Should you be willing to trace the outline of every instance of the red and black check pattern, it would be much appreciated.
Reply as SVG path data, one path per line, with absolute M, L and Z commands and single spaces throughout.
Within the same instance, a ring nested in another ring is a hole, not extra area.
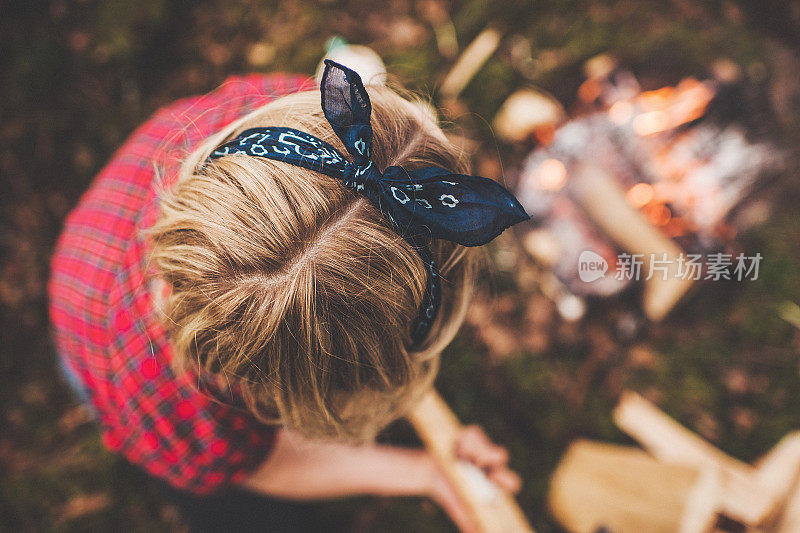
M 202 494 L 242 479 L 264 459 L 273 443 L 275 427 L 262 424 L 247 411 L 219 401 L 197 388 L 195 375 L 175 375 L 170 366 L 172 351 L 164 329 L 157 319 L 146 281 L 148 266 L 148 244 L 141 231 L 153 224 L 157 215 L 155 197 L 156 176 L 174 177 L 181 159 L 208 136 L 239 117 L 274 98 L 313 87 L 311 81 L 303 77 L 283 75 L 252 75 L 229 78 L 221 88 L 209 95 L 184 99 L 162 109 L 133 133 L 98 176 L 67 219 L 53 258 L 50 286 L 50 310 L 57 352 L 82 381 L 100 424 L 105 446 L 177 487 Z

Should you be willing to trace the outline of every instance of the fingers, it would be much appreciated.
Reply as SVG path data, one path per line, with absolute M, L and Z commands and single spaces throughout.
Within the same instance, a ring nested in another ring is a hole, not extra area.
M 520 476 L 515 472 L 505 467 L 496 467 L 488 471 L 488 478 L 501 489 L 512 494 L 517 494 L 521 488 L 522 482 Z
M 494 444 L 480 426 L 471 425 L 464 428 L 457 445 L 456 454 L 459 459 L 469 461 L 486 472 L 488 478 L 500 488 L 514 495 L 521 489 L 521 478 L 517 473 L 509 469 L 507 465 L 509 458 L 507 448 Z
M 480 468 L 487 469 L 504 466 L 508 463 L 509 457 L 507 450 L 503 447 L 493 443 L 479 426 L 471 425 L 464 428 L 457 445 L 456 454 L 460 459 L 466 460 L 471 462 Z

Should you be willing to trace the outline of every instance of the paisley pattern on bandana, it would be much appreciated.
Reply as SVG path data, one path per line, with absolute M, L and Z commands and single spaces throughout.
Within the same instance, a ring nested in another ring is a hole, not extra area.
M 327 60 L 321 84 L 322 106 L 325 116 L 351 156 L 352 163 L 331 145 L 309 134 L 292 128 L 276 127 L 251 128 L 220 146 L 209 156 L 209 160 L 228 156 L 247 155 L 277 160 L 323 173 L 341 180 L 346 187 L 367 197 L 391 223 L 395 230 L 417 250 L 427 270 L 426 290 L 417 320 L 412 329 L 412 339 L 416 345 L 425 339 L 436 317 L 441 301 L 441 281 L 439 272 L 427 243 L 432 239 L 443 239 L 467 246 L 478 246 L 489 242 L 509 227 L 530 218 L 515 197 L 501 185 L 488 178 L 453 173 L 443 168 L 435 167 L 407 170 L 400 166 L 390 166 L 381 171 L 371 162 L 372 130 L 370 123 L 371 107 L 369 97 L 358 74 L 342 65 Z

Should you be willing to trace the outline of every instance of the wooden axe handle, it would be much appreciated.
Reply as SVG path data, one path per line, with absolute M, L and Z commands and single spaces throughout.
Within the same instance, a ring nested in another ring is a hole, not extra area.
M 476 471 L 458 460 L 454 454 L 462 426 L 454 414 L 436 392 L 432 391 L 419 402 L 408 417 L 426 447 L 469 510 L 472 520 L 482 533 L 534 533 L 514 499 L 505 492 L 491 486 L 486 491 L 486 485 L 491 483 L 485 478 L 475 480 Z

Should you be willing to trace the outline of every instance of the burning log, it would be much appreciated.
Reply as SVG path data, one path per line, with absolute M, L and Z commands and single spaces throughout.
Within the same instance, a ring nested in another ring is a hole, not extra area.
M 587 165 L 579 169 L 575 174 L 573 189 L 575 195 L 592 221 L 626 251 L 643 256 L 645 260 L 645 266 L 652 270 L 652 266 L 647 263 L 655 257 L 663 257 L 665 272 L 664 276 L 654 276 L 645 281 L 644 304 L 645 314 L 652 320 L 657 321 L 663 318 L 689 288 L 694 281 L 677 276 L 678 263 L 677 259 L 683 252 L 675 243 L 664 235 L 641 214 L 627 203 L 624 192 L 619 185 L 615 182 L 598 167 Z

